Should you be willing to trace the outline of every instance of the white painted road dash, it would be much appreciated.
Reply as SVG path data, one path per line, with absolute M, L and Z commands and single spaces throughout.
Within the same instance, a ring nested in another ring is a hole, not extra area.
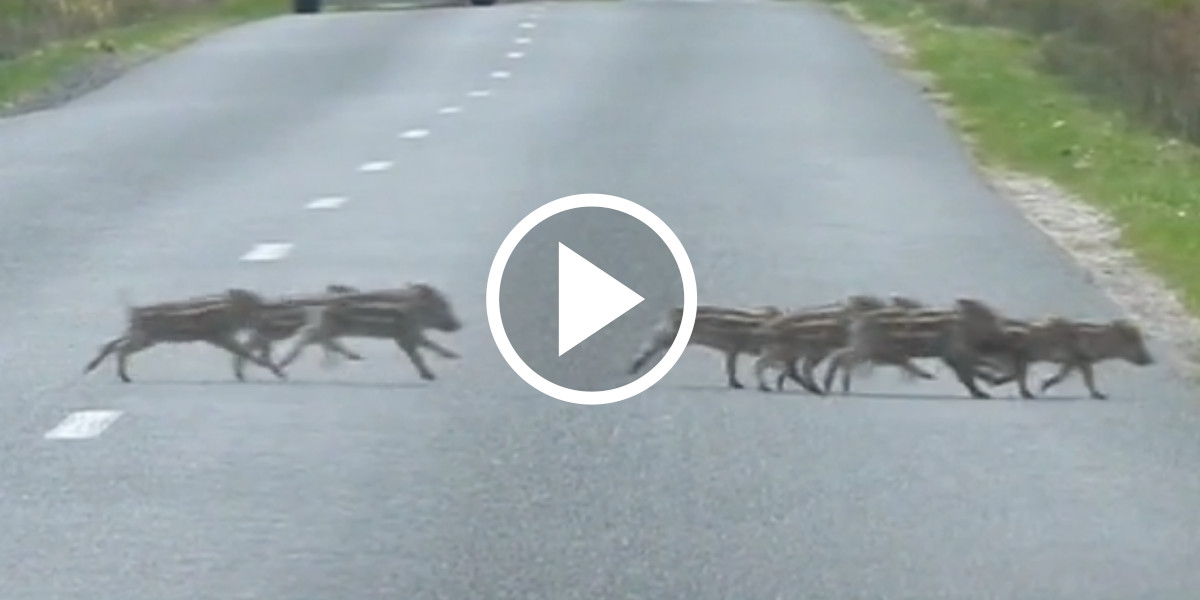
M 525 29 L 532 29 L 536 28 L 536 24 L 532 22 L 524 22 L 520 23 L 519 27 Z
M 265 261 L 273 261 L 281 259 L 288 255 L 292 249 L 293 245 L 289 243 L 261 243 L 255 245 L 252 249 L 241 257 L 241 260 L 246 261 L 258 262 Z
M 121 416 L 121 412 L 112 410 L 85 410 L 72 413 L 55 427 L 45 434 L 45 439 L 55 440 L 78 439 L 85 439 L 97 437 Z
M 426 129 L 415 129 L 403 132 L 400 136 L 403 139 L 419 139 L 427 137 L 430 133 L 430 131 Z
M 388 170 L 392 167 L 393 163 L 386 161 L 376 161 L 374 162 L 369 162 L 364 164 L 359 167 L 359 171 L 364 172 L 376 172 Z
M 447 106 L 439 109 L 438 113 L 443 115 L 456 114 L 462 111 L 461 107 L 455 106 Z
M 528 37 L 519 37 L 514 39 L 515 44 L 524 45 L 532 43 L 532 39 Z
M 468 92 L 467 96 L 477 98 L 486 97 L 491 95 L 491 90 L 474 90 L 469 92 Z
M 512 52 L 506 53 L 506 57 L 512 59 L 518 59 L 524 57 L 525 54 L 523 52 L 516 51 Z
M 344 197 L 322 197 L 311 201 L 306 205 L 306 209 L 319 210 L 335 209 L 343 205 L 349 198 Z
M 494 71 L 490 74 L 493 79 L 506 79 L 510 77 L 511 73 L 507 71 Z

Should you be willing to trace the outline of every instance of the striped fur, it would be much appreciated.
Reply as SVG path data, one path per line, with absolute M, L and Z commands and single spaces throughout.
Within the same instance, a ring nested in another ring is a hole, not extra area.
M 851 373 L 859 364 L 868 363 L 896 366 L 921 379 L 933 379 L 932 374 L 912 364 L 911 359 L 938 358 L 953 370 L 957 378 L 974 398 L 991 398 L 974 381 L 984 355 L 1006 352 L 1011 341 L 1004 329 L 1004 319 L 996 310 L 980 300 L 960 298 L 951 309 L 916 309 L 890 308 L 856 315 L 851 321 L 847 346 L 830 354 L 830 363 L 824 378 L 824 387 L 827 392 L 831 389 L 834 376 L 841 370 L 843 393 L 849 393 Z
M 1119 319 L 1104 323 L 1079 321 L 1058 317 L 1052 317 L 1033 322 L 1027 322 L 1009 319 L 1005 329 L 1013 340 L 1013 348 L 1010 352 L 987 357 L 994 373 L 981 372 L 980 376 L 994 386 L 1016 381 L 1022 397 L 1033 398 L 1024 381 L 1030 364 L 1042 362 L 1056 364 L 1060 367 L 1055 374 L 1042 381 L 1040 390 L 1044 393 L 1063 381 L 1074 371 L 1079 371 L 1092 399 L 1102 400 L 1108 397 L 1096 387 L 1094 368 L 1096 364 L 1110 360 L 1122 360 L 1137 366 L 1148 366 L 1156 361 L 1147 348 L 1141 329 L 1129 320 Z
M 329 284 L 322 293 L 287 296 L 270 300 L 260 309 L 257 324 L 251 331 L 244 345 L 265 361 L 270 361 L 274 344 L 294 336 L 307 324 L 309 308 L 327 306 L 332 300 L 345 294 L 360 293 L 359 289 L 339 284 Z M 325 364 L 331 365 L 334 357 L 339 355 L 349 360 L 363 360 L 362 356 L 340 345 L 321 344 L 325 355 Z M 233 368 L 236 378 L 240 381 L 244 381 L 244 368 L 246 359 L 236 354 L 233 358 Z
M 281 367 L 286 367 L 296 360 L 307 346 L 317 344 L 330 347 L 341 353 L 348 353 L 338 338 L 351 337 L 393 340 L 406 354 L 422 379 L 432 380 L 436 378 L 418 351 L 423 346 L 446 358 L 459 358 L 458 354 L 426 338 L 424 331 L 430 329 L 451 333 L 459 331 L 462 326 L 449 301 L 442 292 L 427 284 L 414 284 L 400 289 L 342 294 L 325 305 L 308 307 L 308 321 L 299 332 L 294 346 L 279 363 Z
M 273 363 L 253 356 L 236 338 L 240 331 L 256 327 L 264 300 L 249 290 L 233 288 L 223 293 L 170 302 L 138 306 L 127 307 L 127 324 L 124 332 L 102 346 L 98 354 L 85 366 L 84 373 L 90 373 L 110 355 L 116 355 L 118 377 L 124 382 L 131 382 L 127 369 L 130 356 L 164 343 L 173 344 L 204 342 L 250 361 L 269 370 L 280 379 L 287 379 L 282 371 Z
M 785 379 L 790 378 L 809 391 L 819 394 L 825 393 L 816 383 L 813 371 L 829 354 L 845 345 L 850 318 L 859 313 L 891 307 L 916 309 L 924 306 L 918 300 L 892 293 L 886 300 L 874 295 L 856 294 L 834 303 L 800 309 L 765 322 L 760 333 L 764 347 L 754 366 L 760 390 L 770 391 L 763 377 L 768 368 L 780 368 L 776 381 L 776 390 L 782 390 Z M 804 362 L 802 366 L 796 364 L 801 358 Z
M 783 314 L 780 309 L 770 306 L 742 309 L 705 305 L 697 308 L 695 323 L 688 345 L 706 347 L 724 354 L 728 387 L 740 389 L 744 387 L 736 377 L 737 359 L 742 354 L 756 355 L 760 350 L 758 340 L 753 332 L 766 320 Z M 664 353 L 668 350 L 678 335 L 682 320 L 683 310 L 679 307 L 671 309 L 634 356 L 629 371 L 630 375 L 642 371 L 651 359 Z

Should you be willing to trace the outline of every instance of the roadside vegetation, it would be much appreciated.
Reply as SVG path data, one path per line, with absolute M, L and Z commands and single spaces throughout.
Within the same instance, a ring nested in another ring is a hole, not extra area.
M 1046 177 L 1113 218 L 1120 229 L 1120 241 L 1145 266 L 1164 279 L 1194 315 L 1200 311 L 1200 142 L 1200 0 L 825 0 L 852 10 L 866 22 L 902 33 L 912 68 L 932 75 L 932 86 L 952 109 L 956 125 L 967 135 L 984 165 Z
M 131 64 L 177 47 L 225 26 L 288 11 L 290 0 L 0 0 L 0 107 L 10 107 L 46 91 L 61 79 L 98 62 Z

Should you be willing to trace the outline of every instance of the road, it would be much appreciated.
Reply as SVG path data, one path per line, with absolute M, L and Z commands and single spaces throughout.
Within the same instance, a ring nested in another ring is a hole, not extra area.
M 118 599 L 675 598 L 691 600 L 840 598 L 1183 599 L 1200 592 L 1200 447 L 1192 391 L 1162 368 L 1106 367 L 1099 377 L 1113 400 L 1090 402 L 1075 379 L 1046 402 L 972 402 L 948 375 L 919 386 L 883 369 L 856 384 L 865 395 L 826 398 L 725 389 L 718 355 L 693 348 L 658 386 L 631 401 L 597 407 L 569 405 L 538 395 L 507 367 L 488 334 L 483 297 L 490 260 L 508 230 L 530 210 L 551 199 L 586 191 L 613 194 L 643 203 L 670 224 L 690 252 L 703 302 L 819 304 L 855 291 L 904 292 L 938 303 L 963 293 L 983 295 L 1013 314 L 1112 318 L 1118 312 L 1061 252 L 979 181 L 958 144 L 917 93 L 829 11 L 804 3 L 564 2 L 283 17 L 230 30 L 147 66 L 60 109 L 0 121 L 0 320 L 6 383 L 0 409 L 0 599 Z M 234 383 L 225 355 L 196 346 L 154 349 L 133 360 L 134 385 L 118 384 L 110 363 L 84 379 L 79 369 L 121 325 L 120 290 L 144 302 L 242 285 L 272 292 L 309 290 L 333 282 L 372 286 L 427 280 L 448 292 L 467 327 L 444 342 L 464 354 L 461 361 L 430 360 L 440 380 L 424 385 L 391 344 L 356 341 L 368 360 L 325 372 L 311 353 L 280 384 L 258 369 L 249 383 Z M 120 411 L 106 430 L 86 440 L 44 439 L 73 410 Z M 240 260 L 258 244 L 291 244 L 269 261 Z

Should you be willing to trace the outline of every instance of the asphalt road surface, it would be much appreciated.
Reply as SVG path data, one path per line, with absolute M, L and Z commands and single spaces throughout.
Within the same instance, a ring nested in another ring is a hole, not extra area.
M 630 401 L 599 407 L 569 405 L 537 394 L 505 365 L 488 331 L 483 300 L 488 268 L 500 241 L 524 214 L 551 199 L 582 192 L 612 193 L 642 203 L 670 223 L 692 256 L 702 301 L 729 304 L 826 302 L 855 291 L 904 292 L 938 303 L 963 293 L 984 295 L 1012 314 L 1109 318 L 1118 313 L 1067 258 L 978 180 L 955 141 L 918 94 L 827 10 L 798 2 L 566 2 L 285 17 L 230 30 L 143 68 L 65 107 L 0 122 L 0 318 L 5 384 L 0 406 L 0 597 L 7 600 L 618 598 L 739 599 L 1183 599 L 1200 593 L 1200 447 L 1192 392 L 1162 367 L 1102 369 L 1110 402 L 1087 401 L 1078 378 L 1055 391 L 1053 402 L 969 401 L 943 368 L 936 383 L 908 383 L 886 368 L 855 384 L 864 395 L 826 398 L 725 389 L 719 356 L 692 348 L 660 385 Z M 117 384 L 111 363 L 84 379 L 79 369 L 121 326 L 120 291 L 144 302 L 245 285 L 269 292 L 310 290 L 334 281 L 361 286 L 393 285 L 426 279 L 447 291 L 467 325 L 459 335 L 438 338 L 464 355 L 462 361 L 430 360 L 440 380 L 422 384 L 392 344 L 351 341 L 369 360 L 323 371 L 313 350 L 282 384 L 256 368 L 249 383 L 234 384 L 226 355 L 199 347 L 156 348 L 133 360 L 134 385 Z M 87 439 L 45 439 L 73 410 L 119 411 L 105 430 Z

